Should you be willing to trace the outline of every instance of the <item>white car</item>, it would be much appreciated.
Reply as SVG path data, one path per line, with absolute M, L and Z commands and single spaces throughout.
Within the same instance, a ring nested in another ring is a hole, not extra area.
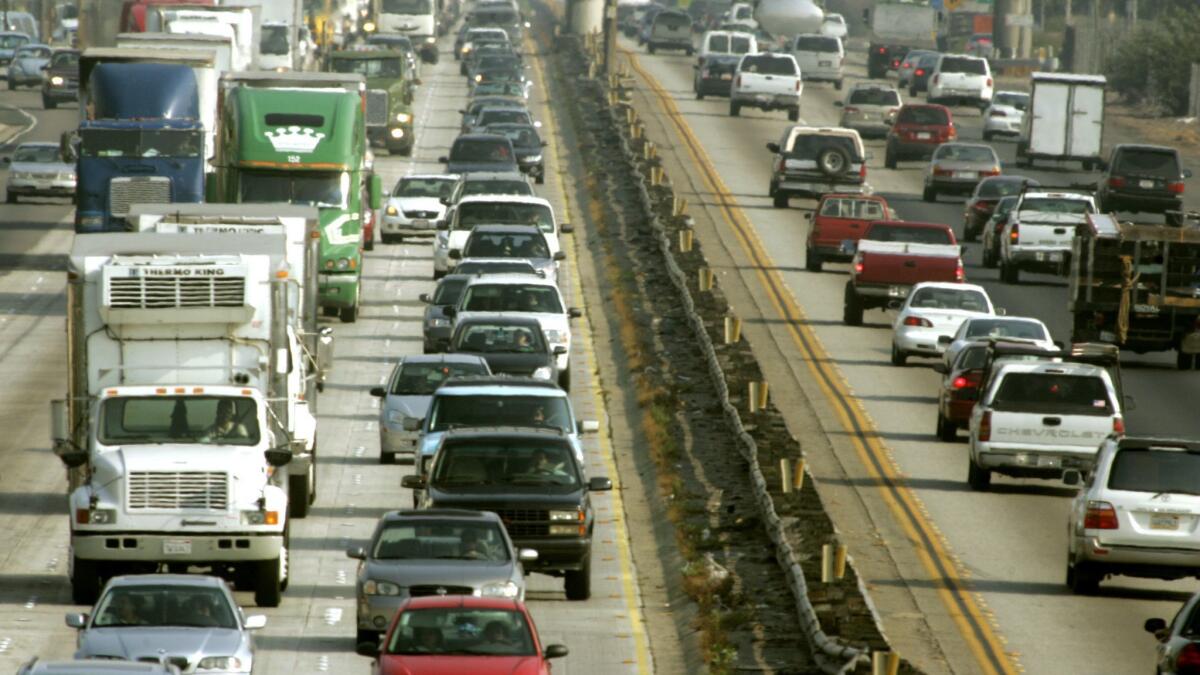
M 1029 93 L 1008 91 L 999 91 L 994 93 L 991 103 L 983 113 L 983 127 L 982 136 L 985 141 L 990 141 L 995 136 L 1015 136 L 1019 134 L 1030 99 Z
M 984 287 L 972 284 L 933 282 L 923 282 L 916 285 L 905 300 L 894 322 L 891 355 L 892 365 L 903 366 L 909 356 L 941 357 L 948 344 L 939 341 L 940 336 L 953 336 L 967 318 L 994 316 L 997 312 Z
M 844 40 L 848 34 L 848 30 L 844 19 L 842 15 L 837 13 L 825 13 L 823 21 L 820 30 L 821 34 L 832 37 L 835 37 Z
M 938 59 L 928 81 L 928 102 L 952 105 L 969 105 L 983 110 L 989 105 L 993 97 L 994 82 L 988 61 L 979 57 L 957 54 L 942 54 Z
M 498 274 L 473 278 L 466 285 L 453 312 L 455 321 L 461 321 L 478 314 L 497 314 L 526 316 L 537 320 L 551 349 L 565 348 L 556 358 L 559 384 L 564 390 L 570 390 L 570 373 L 569 364 L 572 335 L 570 320 L 583 315 L 580 309 L 566 306 L 559 289 L 554 282 L 541 276 L 513 274 Z
M 571 233 L 572 229 L 567 223 L 557 223 L 552 205 L 546 200 L 538 197 L 507 195 L 483 195 L 464 197 L 451 207 L 443 220 L 438 223 L 438 232 L 433 243 L 433 278 L 437 280 L 452 270 L 458 261 L 450 260 L 450 250 L 462 250 L 472 229 L 478 224 L 537 224 L 546 237 L 553 258 L 560 250 L 559 233 Z
M 994 337 L 1014 338 L 1020 340 L 1025 340 L 1049 350 L 1059 349 L 1052 340 L 1050 332 L 1044 323 L 1035 318 L 1025 317 L 993 316 L 989 317 L 969 317 L 962 322 L 952 336 L 941 336 L 937 339 L 946 345 L 944 360 L 947 369 L 952 365 L 959 351 L 970 342 L 984 340 Z
M 396 184 L 385 205 L 380 233 L 383 244 L 402 243 L 405 236 L 431 237 L 436 234 L 436 223 L 444 217 L 446 208 L 441 199 L 448 198 L 459 179 L 457 174 L 413 174 L 402 177 Z
M 1063 478 L 1068 485 L 1082 485 L 1072 504 L 1068 519 L 1067 585 L 1075 593 L 1095 593 L 1101 580 L 1110 574 L 1166 579 L 1200 576 L 1200 445 L 1197 441 L 1150 438 L 1121 438 L 1109 437 L 1100 448 L 1093 471 L 1085 480 L 1079 471 L 1065 471 Z

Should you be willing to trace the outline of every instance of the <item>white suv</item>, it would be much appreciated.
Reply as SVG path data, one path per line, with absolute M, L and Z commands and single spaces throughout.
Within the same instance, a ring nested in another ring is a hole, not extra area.
M 994 83 L 987 59 L 964 55 L 944 54 L 939 57 L 928 82 L 928 102 L 955 105 L 970 105 L 983 110 L 989 106 L 994 92 Z
M 1120 399 L 1108 371 L 1098 365 L 1053 361 L 1008 362 L 996 370 L 971 414 L 968 481 L 972 489 L 983 491 L 989 489 L 992 472 L 1018 477 L 1058 479 L 1065 469 L 1089 470 L 1093 467 L 1099 446 L 1109 435 L 1125 433 Z
M 1110 574 L 1166 579 L 1200 576 L 1200 442 L 1151 438 L 1109 438 L 1101 447 L 1094 471 L 1084 481 L 1080 472 L 1071 471 L 1064 473 L 1064 481 L 1073 485 L 1084 483 L 1073 502 L 1069 516 L 1066 582 L 1073 592 L 1084 594 L 1095 592 L 1101 580 Z

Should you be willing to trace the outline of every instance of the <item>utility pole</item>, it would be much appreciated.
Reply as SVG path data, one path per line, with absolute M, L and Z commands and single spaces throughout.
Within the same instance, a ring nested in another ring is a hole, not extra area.
M 603 29 L 604 33 L 604 62 L 605 72 L 610 76 L 616 73 L 615 63 L 617 34 L 618 30 L 617 19 L 618 13 L 617 0 L 605 0 L 604 19 Z

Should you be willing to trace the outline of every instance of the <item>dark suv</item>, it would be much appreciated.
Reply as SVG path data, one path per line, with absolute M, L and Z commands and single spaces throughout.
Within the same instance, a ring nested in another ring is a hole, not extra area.
M 42 100 L 44 109 L 54 109 L 58 103 L 76 102 L 78 98 L 79 70 L 78 64 L 80 51 L 72 49 L 55 49 L 51 55 L 50 60 L 46 67 L 46 73 L 42 86 Z
M 403 477 L 401 486 L 421 492 L 421 508 L 454 508 L 496 512 L 504 523 L 516 549 L 527 548 L 537 550 L 537 560 L 526 563 L 526 569 L 565 578 L 565 593 L 569 600 L 587 600 L 590 596 L 591 547 L 595 516 L 590 499 L 590 492 L 611 490 L 611 481 L 605 477 L 585 478 L 584 471 L 568 436 L 560 429 L 521 427 L 451 429 L 444 434 L 426 479 L 414 474 Z
M 897 113 L 888 135 L 885 153 L 885 168 L 895 169 L 897 162 L 916 159 L 923 160 L 929 159 L 937 147 L 943 143 L 956 140 L 957 135 L 950 109 L 939 104 L 905 104 Z
M 1130 211 L 1134 212 L 1163 213 L 1182 210 L 1182 197 L 1185 185 L 1183 181 L 1191 176 L 1191 171 L 1183 168 L 1178 152 L 1173 148 L 1161 146 L 1126 144 L 1119 144 L 1113 148 L 1109 159 L 1104 165 L 1104 174 L 1097 190 L 1097 201 L 1102 212 Z M 1181 221 L 1178 215 L 1167 213 L 1167 223 L 1179 226 Z

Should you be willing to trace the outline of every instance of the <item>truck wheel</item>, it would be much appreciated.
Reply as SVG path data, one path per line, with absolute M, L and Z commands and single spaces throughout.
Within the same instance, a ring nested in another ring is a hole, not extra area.
M 101 581 L 98 564 L 92 561 L 84 560 L 73 555 L 71 566 L 72 599 L 75 604 L 92 606 L 98 598 L 101 588 Z
M 330 307 L 326 306 L 321 308 L 323 316 L 330 317 L 337 316 L 339 310 L 335 307 Z
M 379 461 L 380 464 L 387 465 L 394 464 L 396 460 L 396 456 L 395 453 L 390 453 L 381 451 Z
M 897 347 L 893 342 L 891 350 L 891 363 L 895 366 L 906 366 L 907 354 L 897 348 Z
M 773 196 L 773 208 L 788 208 L 790 196 L 787 192 L 776 189 Z
M 10 191 L 6 195 L 6 203 L 11 204 L 16 204 L 18 201 L 18 196 L 14 193 Z
M 913 98 L 917 97 L 918 91 L 915 85 L 915 84 L 911 86 L 910 86 L 908 92 L 909 90 L 909 96 Z
M 258 607 L 278 607 L 281 601 L 282 589 L 282 577 L 283 553 L 281 556 L 273 559 L 254 563 L 255 571 L 254 588 L 255 602 Z
M 969 458 L 968 483 L 971 489 L 975 491 L 987 491 L 990 489 L 991 475 L 991 471 L 977 466 L 973 459 Z
M 1095 162 L 1092 160 L 1082 160 L 1082 166 L 1083 170 L 1090 172 L 1095 170 Z
M 1182 371 L 1187 370 L 1191 370 L 1196 368 L 1196 356 L 1193 354 L 1187 354 L 1180 351 L 1177 354 L 1177 369 Z
M 42 103 L 43 101 L 43 108 L 47 110 L 51 110 L 55 109 L 57 104 L 56 101 L 50 99 L 43 96 Z
M 922 197 L 925 202 L 936 202 L 937 198 L 936 190 L 929 186 L 924 186 L 923 193 Z
M 937 421 L 936 434 L 939 440 L 946 442 L 953 442 L 957 440 L 957 428 L 948 422 L 939 410 L 937 417 Z
M 356 321 L 358 313 L 358 306 L 353 306 L 351 307 L 341 308 L 339 315 L 340 319 L 343 323 L 353 323 Z
M 566 596 L 568 600 L 578 601 L 590 599 L 590 564 L 591 560 L 590 555 L 584 559 L 581 570 L 574 570 L 566 571 L 564 587 Z
M 571 385 L 571 373 L 568 363 L 568 368 L 559 373 L 558 378 L 558 384 L 563 390 L 569 392 Z
M 897 165 L 897 158 L 895 153 L 891 146 L 888 146 L 885 152 L 885 168 L 890 169 L 896 169 Z
M 731 101 L 730 106 L 730 116 L 737 117 L 739 116 L 741 107 L 739 103 Z
M 823 261 L 820 256 L 820 253 L 810 248 L 806 248 L 806 259 L 805 266 L 807 271 L 814 272 L 822 272 Z
M 695 85 L 695 96 L 696 100 L 704 100 L 705 95 L 699 85 Z
M 788 113 L 788 117 L 789 121 L 796 122 L 800 119 L 800 111 L 799 107 L 794 107 L 789 109 Z
M 378 644 L 381 636 L 381 632 L 367 629 L 356 629 L 356 645 L 366 642 L 373 644 Z
M 690 57 L 694 55 L 694 49 L 690 47 L 686 49 L 686 55 Z
M 369 251 L 373 251 L 375 242 L 373 235 L 372 238 L 364 242 L 364 250 Z
M 993 269 L 997 266 L 995 255 L 991 247 L 986 245 L 985 243 L 982 254 L 982 263 L 985 268 Z
M 1073 594 L 1080 595 L 1092 595 L 1098 592 L 1102 575 L 1090 566 L 1081 564 L 1073 564 L 1068 560 L 1066 575 L 1066 584 Z
M 1000 276 L 1002 282 L 1015 285 L 1019 283 L 1019 271 L 1015 264 L 1001 262 L 1000 268 Z
M 301 476 L 289 475 L 288 485 L 289 505 L 289 517 L 300 519 L 307 517 L 310 503 L 310 486 L 308 472 Z
M 984 130 L 982 133 L 982 137 L 984 141 L 991 141 L 993 136 L 991 132 Z
M 853 287 L 852 282 L 847 282 L 844 295 L 843 324 L 851 326 L 861 326 L 863 319 L 863 306 Z
M 541 185 L 545 183 L 545 179 L 544 168 L 543 171 L 538 173 L 535 179 L 535 184 Z

